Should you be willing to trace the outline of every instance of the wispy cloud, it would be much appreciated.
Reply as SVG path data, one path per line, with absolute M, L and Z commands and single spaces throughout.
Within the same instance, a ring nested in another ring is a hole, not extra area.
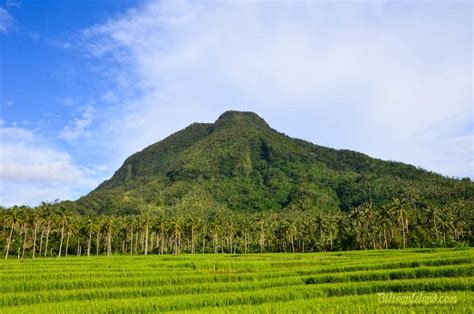
M 12 29 L 14 29 L 16 23 L 15 19 L 8 9 L 7 6 L 0 6 L 0 35 L 9 33 Z
M 0 121 L 0 206 L 10 206 L 16 204 L 24 204 L 35 205 L 45 200 L 51 201 L 55 199 L 71 199 L 76 198 L 96 186 L 98 182 L 95 178 L 96 173 L 89 173 L 77 165 L 69 154 L 55 147 L 36 132 L 20 127 L 5 125 L 4 121 Z
M 121 159 L 193 121 L 210 121 L 229 108 L 257 111 L 273 125 L 291 135 L 308 139 L 320 144 L 363 151 L 377 157 L 408 162 L 449 175 L 473 175 L 472 163 L 466 161 L 474 154 L 467 140 L 453 146 L 459 138 L 473 138 L 472 130 L 464 127 L 472 124 L 472 59 L 471 2 L 424 2 L 404 3 L 382 2 L 279 2 L 275 3 L 239 2 L 210 3 L 181 1 L 149 1 L 143 5 L 103 24 L 84 30 L 80 45 L 100 63 L 104 63 L 117 82 L 117 89 L 113 93 L 119 97 L 133 89 L 137 93 L 121 102 L 126 104 L 109 111 L 110 120 L 101 126 L 114 138 L 103 139 L 112 148 L 120 151 L 113 155 Z M 437 134 L 427 139 L 425 135 L 436 124 L 442 130 L 454 130 L 463 125 L 463 132 Z
M 90 104 L 79 108 L 79 112 L 80 116 L 72 120 L 69 125 L 65 126 L 61 131 L 58 138 L 70 141 L 76 140 L 83 137 L 87 137 L 90 134 L 87 129 L 93 122 L 94 118 L 94 111 L 95 113 L 94 107 Z
M 35 31 L 31 31 L 33 32 L 29 32 L 29 36 L 34 42 L 38 42 L 39 41 L 41 37 L 39 33 Z

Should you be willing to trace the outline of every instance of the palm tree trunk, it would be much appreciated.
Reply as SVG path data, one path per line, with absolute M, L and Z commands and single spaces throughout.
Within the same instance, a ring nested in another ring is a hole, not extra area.
M 144 255 L 147 255 L 148 253 L 148 238 L 149 234 L 148 221 L 145 225 L 145 238 L 144 242 L 145 240 L 144 247 Z
M 99 255 L 100 243 L 100 233 L 101 232 L 97 231 L 96 240 L 96 255 Z
M 139 231 L 137 231 L 135 235 L 135 254 L 138 254 L 139 240 Z
M 203 243 L 202 248 L 202 254 L 206 253 L 205 252 L 205 237 L 203 234 L 202 241 L 202 245 Z
M 218 236 L 217 231 L 215 234 L 214 232 L 213 241 L 213 247 L 214 253 L 217 253 L 218 250 L 217 245 L 218 240 Z
M 24 233 L 23 233 L 24 235 L 22 249 L 21 259 L 25 258 L 24 257 L 26 247 L 27 233 L 27 228 L 24 228 Z
M 160 255 L 163 255 L 164 253 L 165 240 L 165 236 L 163 230 L 161 232 L 161 240 L 160 251 Z
M 260 248 L 260 253 L 263 253 L 264 247 L 264 245 L 265 239 L 263 225 L 260 229 L 260 236 L 259 240 Z
M 409 224 L 408 217 L 406 214 L 405 219 L 405 226 L 406 230 L 405 233 L 407 239 L 409 235 Z M 407 240 L 406 243 L 404 244 L 407 244 Z
M 332 252 L 333 248 L 333 240 L 332 235 L 332 231 L 331 229 L 329 233 L 330 235 L 330 249 Z
M 89 232 L 88 242 L 87 249 L 87 255 L 89 258 L 90 254 L 91 246 L 91 242 L 92 232 Z
M 194 254 L 195 253 L 194 240 L 194 227 L 192 224 L 191 229 L 191 254 Z
M 45 258 L 47 255 L 48 245 L 49 241 L 50 225 L 50 221 L 48 221 L 46 233 L 46 238 L 44 254 Z
M 6 251 L 5 260 L 8 259 L 9 252 L 10 248 L 11 242 L 12 237 L 14 228 L 14 224 L 12 221 L 11 228 L 9 238 L 7 243 L 7 247 Z
M 107 236 L 107 256 L 110 256 L 112 254 L 111 243 L 112 237 L 111 230 L 111 226 L 109 226 Z
M 42 254 L 43 243 L 44 231 L 44 225 L 41 232 L 40 241 L 40 245 L 39 254 L 37 255 L 41 256 Z
M 68 249 L 70 236 L 70 232 L 67 232 L 66 246 L 65 251 L 65 257 L 67 257 L 68 253 Z
M 247 245 L 248 247 L 247 241 L 248 243 L 247 237 L 247 233 L 245 233 L 244 236 L 244 253 L 247 254 Z
M 58 258 L 61 257 L 62 246 L 63 242 L 64 232 L 64 222 L 62 223 L 61 232 L 60 244 L 59 249 Z
M 35 256 L 36 247 L 37 235 L 37 224 L 35 223 L 33 239 L 33 246 L 32 257 L 34 260 Z

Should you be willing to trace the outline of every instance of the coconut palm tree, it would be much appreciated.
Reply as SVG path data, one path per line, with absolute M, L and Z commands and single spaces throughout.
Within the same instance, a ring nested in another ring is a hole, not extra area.
M 140 216 L 140 222 L 143 227 L 144 237 L 144 255 L 148 255 L 149 235 L 150 223 L 152 218 L 150 209 L 147 206 L 146 208 L 142 208 Z
M 62 205 L 59 205 L 58 212 L 57 210 L 58 221 L 60 225 L 60 230 L 61 230 L 59 250 L 58 254 L 58 258 L 61 257 L 64 237 L 64 233 L 70 218 L 70 210 Z
M 104 226 L 106 233 L 106 244 L 107 256 L 111 256 L 112 254 L 112 238 L 116 220 L 114 216 L 109 215 L 105 217 L 104 222 Z
M 270 214 L 266 213 L 257 213 L 253 218 L 258 235 L 258 241 L 261 253 L 265 252 L 266 236 L 268 235 L 269 231 L 271 217 Z
M 51 226 L 53 218 L 53 212 L 51 204 L 50 204 L 46 202 L 42 202 L 41 207 L 43 218 L 44 219 L 46 223 L 45 228 L 46 235 L 44 253 L 44 257 L 46 257 L 47 256 L 49 240 L 49 236 L 51 231 Z
M 8 214 L 7 217 L 6 221 L 10 223 L 10 231 L 7 243 L 5 258 L 5 260 L 8 259 L 13 233 L 15 229 L 15 228 L 18 224 L 20 219 L 20 215 L 18 207 L 14 206 Z
M 383 205 L 379 213 L 379 221 L 381 226 L 381 230 L 383 238 L 383 244 L 386 250 L 387 249 L 389 248 L 389 243 L 391 242 L 391 238 L 390 235 L 393 234 L 389 231 L 392 230 L 394 218 L 392 214 L 391 207 L 386 205 Z
M 42 218 L 42 214 L 41 207 L 35 207 L 33 210 L 32 214 L 33 234 L 33 241 L 32 256 L 33 260 L 35 257 L 36 251 L 37 233 L 38 229 L 41 224 Z
M 21 217 L 21 224 L 20 222 L 21 228 L 22 241 L 21 252 L 21 259 L 25 258 L 24 257 L 27 245 L 28 235 L 28 230 L 32 223 L 31 222 L 30 208 L 26 206 L 22 206 Z M 19 249 L 18 254 L 20 257 L 20 251 Z
M 85 223 L 85 232 L 86 232 L 88 236 L 87 241 L 87 246 L 86 253 L 88 257 L 90 256 L 91 248 L 92 236 L 94 229 L 94 222 L 92 218 L 92 217 L 89 216 L 86 220 Z
M 397 222 L 398 222 L 402 237 L 402 248 L 406 248 L 408 232 L 408 213 L 406 204 L 399 198 L 394 198 L 392 202 L 391 203 L 391 210 L 397 213 Z
M 298 234 L 298 228 L 296 219 L 293 217 L 289 216 L 282 222 L 285 233 L 287 239 L 290 243 L 293 254 L 295 251 L 295 240 Z
M 100 251 L 100 247 L 101 233 L 104 225 L 105 219 L 103 216 L 98 216 L 100 217 L 96 217 L 95 222 L 96 243 L 96 255 L 99 255 Z

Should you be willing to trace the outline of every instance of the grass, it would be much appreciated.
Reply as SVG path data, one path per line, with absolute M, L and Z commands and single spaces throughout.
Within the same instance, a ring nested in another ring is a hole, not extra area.
M 0 262 L 0 313 L 46 313 L 137 312 L 192 312 L 211 313 L 234 312 L 252 313 L 297 312 L 344 312 L 425 313 L 440 312 L 473 313 L 474 295 L 474 249 L 417 249 L 413 250 L 364 251 L 297 254 L 202 255 L 154 256 L 74 257 L 60 259 L 12 260 Z

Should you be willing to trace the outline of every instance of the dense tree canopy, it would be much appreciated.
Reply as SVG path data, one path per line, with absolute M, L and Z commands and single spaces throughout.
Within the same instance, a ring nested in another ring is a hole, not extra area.
M 136 204 L 142 203 L 175 206 L 187 192 L 195 187 L 203 188 L 217 202 L 230 209 L 245 212 L 276 211 L 303 205 L 303 209 L 316 207 L 322 210 L 340 209 L 346 212 L 365 203 L 372 203 L 378 206 L 397 198 L 415 199 L 422 208 L 432 203 L 443 206 L 460 201 L 472 202 L 474 198 L 474 184 L 468 180 L 460 180 L 449 178 L 402 163 L 378 160 L 356 152 L 323 147 L 301 140 L 291 138 L 270 128 L 266 122 L 254 113 L 229 111 L 225 113 L 213 124 L 202 124 L 196 123 L 129 157 L 111 179 L 104 182 L 97 189 L 74 204 L 79 212 L 85 214 L 114 212 L 127 213 L 133 211 Z
M 468 246 L 474 244 L 473 229 L 474 219 L 470 205 L 464 202 L 454 203 L 448 207 L 429 206 L 420 208 L 409 200 L 396 198 L 380 207 L 370 203 L 365 203 L 345 213 L 337 209 L 330 211 L 315 208 L 307 209 L 291 208 L 281 211 L 265 211 L 250 213 L 235 211 L 221 206 L 201 190 L 193 190 L 183 197 L 182 202 L 172 207 L 144 204 L 138 206 L 135 214 L 123 215 L 103 215 L 87 216 L 71 213 L 63 203 L 43 204 L 37 208 L 17 207 L 1 210 L 0 217 L 3 226 L 0 241 L 6 257 L 13 254 L 19 258 L 30 257 L 104 254 L 134 254 L 223 253 L 276 252 L 299 252 L 362 249 L 380 249 L 413 247 Z

